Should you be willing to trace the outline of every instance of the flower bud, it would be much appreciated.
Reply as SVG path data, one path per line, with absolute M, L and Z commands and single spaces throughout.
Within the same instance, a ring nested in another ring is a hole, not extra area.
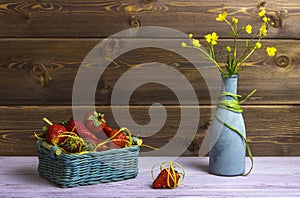
M 194 39 L 193 38 L 192 43 L 195 47 L 200 47 L 201 45 L 199 40 L 198 39 Z
M 229 54 L 231 51 L 231 47 L 230 46 L 226 46 L 226 50 Z
M 235 25 L 236 24 L 238 23 L 238 19 L 234 17 L 233 16 L 232 21 Z
M 255 45 L 256 48 L 259 49 L 263 46 L 262 45 L 260 42 L 257 42 Z

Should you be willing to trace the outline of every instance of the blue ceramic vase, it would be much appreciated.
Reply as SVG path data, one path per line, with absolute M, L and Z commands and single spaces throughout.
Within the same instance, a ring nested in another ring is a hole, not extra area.
M 209 141 L 211 149 L 209 155 L 209 172 L 216 175 L 227 176 L 236 176 L 244 174 L 245 169 L 246 145 L 241 136 L 227 126 L 231 126 L 237 129 L 242 134 L 246 137 L 246 134 L 244 120 L 241 112 L 235 112 L 223 107 L 218 105 L 216 109 L 215 116 L 212 121 L 210 128 L 209 135 Z M 228 93 L 237 94 L 238 75 L 234 75 L 227 78 L 223 77 L 223 93 Z M 232 96 L 224 95 L 220 97 L 220 100 L 235 100 Z

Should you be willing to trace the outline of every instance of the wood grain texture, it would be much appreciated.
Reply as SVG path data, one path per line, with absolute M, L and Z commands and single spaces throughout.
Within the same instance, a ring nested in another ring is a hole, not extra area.
M 244 114 L 247 131 L 247 137 L 253 152 L 254 156 L 300 156 L 300 143 L 299 129 L 300 125 L 300 106 L 285 105 L 275 106 L 270 105 L 266 106 L 258 106 L 244 106 Z M 68 106 L 17 106 L 13 107 L 1 106 L 0 111 L 0 131 L 1 137 L 0 142 L 1 146 L 0 151 L 1 155 L 35 155 L 35 139 L 33 132 L 41 132 L 41 128 L 44 124 L 42 118 L 46 115 L 52 122 L 59 122 L 63 120 L 68 119 L 72 116 L 72 108 Z M 207 133 L 207 125 L 211 118 L 211 110 L 210 106 L 190 107 L 166 106 L 167 117 L 166 121 L 160 130 L 155 126 L 151 126 L 147 129 L 153 129 L 150 134 L 142 131 L 133 131 L 134 134 L 140 136 L 146 144 L 159 148 L 174 140 L 174 135 L 178 133 L 177 137 L 186 143 L 185 146 L 188 149 L 182 154 L 186 156 L 199 156 L 199 149 L 204 137 Z M 180 125 L 181 108 L 195 108 L 200 110 L 200 119 L 197 134 L 193 137 L 187 137 L 186 134 L 192 134 L 188 126 L 194 124 L 187 122 L 186 133 L 178 130 Z M 149 112 L 149 107 L 143 106 L 132 106 L 129 110 L 134 121 L 141 125 L 145 125 L 150 121 Z M 109 125 L 115 128 L 121 127 L 116 122 L 109 106 L 98 106 L 97 110 L 105 114 Z M 142 152 L 148 152 L 149 150 L 142 146 Z M 76 107 L 83 109 L 88 107 Z M 129 107 L 119 107 L 124 109 Z M 154 116 L 160 116 L 155 114 Z
M 189 51 L 185 57 L 175 51 L 186 38 L 184 35 L 158 34 L 154 31 L 143 37 L 136 34 L 137 26 L 151 26 L 168 27 L 186 34 L 193 33 L 198 39 L 211 32 L 216 31 L 220 37 L 216 51 L 219 62 L 224 65 L 225 56 L 224 49 L 229 43 L 230 36 L 226 24 L 215 20 L 218 14 L 226 10 L 229 18 L 237 16 L 240 25 L 252 24 L 255 30 L 260 27 L 260 21 L 257 17 L 257 13 L 261 8 L 265 8 L 274 25 L 268 31 L 268 38 L 262 42 L 264 46 L 275 46 L 278 50 L 277 56 L 270 58 L 264 53 L 255 53 L 243 67 L 240 73 L 238 93 L 246 97 L 254 88 L 259 90 L 247 102 L 245 114 L 248 136 L 254 155 L 261 156 L 265 155 L 290 156 L 300 155 L 299 140 L 299 127 L 300 81 L 299 36 L 300 3 L 296 0 L 287 1 L 283 0 L 241 1 L 207 0 L 156 0 L 152 1 L 142 0 L 105 0 L 101 1 L 91 0 L 30 0 L 26 1 L 14 0 L 2 0 L 0 4 L 0 142 L 0 155 L 35 155 L 33 131 L 39 131 L 43 124 L 42 117 L 47 116 L 57 122 L 70 117 L 74 83 L 77 71 L 87 54 L 96 46 L 107 54 L 100 64 L 110 63 L 96 85 L 95 102 L 98 107 L 105 112 L 114 127 L 118 127 L 111 113 L 111 97 L 116 85 L 124 74 L 138 68 L 145 63 L 156 62 L 161 66 L 168 64 L 186 78 L 196 93 L 199 102 L 195 104 L 190 96 L 190 91 L 182 84 L 176 84 L 177 92 L 172 91 L 168 86 L 157 83 L 142 84 L 130 95 L 129 104 L 122 104 L 122 109 L 130 105 L 130 111 L 137 123 L 146 125 L 149 121 L 149 105 L 160 103 L 167 106 L 168 119 L 159 133 L 145 137 L 146 143 L 159 147 L 174 137 L 179 125 L 180 107 L 201 108 L 201 117 L 198 132 L 184 154 L 192 156 L 198 155 L 199 146 L 203 139 L 210 116 L 211 101 L 209 88 L 215 91 L 216 87 L 208 86 L 204 80 L 204 75 L 213 71 L 206 70 L 201 73 L 191 64 L 190 59 L 208 69 L 206 63 Z M 128 34 L 101 45 L 96 45 L 113 34 L 133 27 Z M 84 86 L 79 97 L 80 104 L 91 105 L 86 96 L 92 88 Z M 160 74 L 168 81 L 176 83 L 185 78 Z M 132 48 L 145 44 L 142 48 L 131 50 L 117 57 L 113 56 L 126 47 Z M 237 46 L 243 48 L 248 35 L 242 33 Z M 162 47 L 174 42 L 173 48 L 147 47 L 151 43 L 157 43 Z M 93 71 L 97 66 L 98 62 L 92 61 L 86 66 Z M 177 96 L 178 92 L 188 97 L 183 103 Z M 144 75 L 135 75 L 135 79 L 130 82 L 143 79 Z M 218 80 L 218 74 L 211 76 L 210 80 L 214 82 Z M 123 94 L 129 90 L 129 86 L 117 91 Z
M 15 105 L 71 104 L 74 81 L 79 67 L 87 54 L 102 40 L 93 39 L 0 39 L 2 50 L 0 54 L 0 104 Z M 255 88 L 259 89 L 257 93 L 249 99 L 248 104 L 299 104 L 300 92 L 300 77 L 299 40 L 281 40 L 275 41 L 267 40 L 263 42 L 267 46 L 275 46 L 279 49 L 276 57 L 270 58 L 262 51 L 254 54 L 242 69 L 239 82 L 239 94 L 245 96 Z M 158 62 L 176 68 L 192 85 L 198 97 L 199 104 L 210 104 L 210 97 L 207 85 L 202 77 L 206 73 L 201 74 L 187 59 L 173 52 L 175 48 L 168 50 L 153 48 L 142 48 L 132 50 L 112 60 L 109 55 L 105 57 L 110 64 L 106 69 L 97 85 L 96 98 L 96 103 L 100 105 L 110 104 L 112 91 L 116 83 L 124 73 L 141 64 L 152 62 Z M 151 104 L 155 101 L 165 104 L 179 104 L 176 94 L 166 86 L 150 83 L 142 85 L 134 91 L 129 103 L 134 105 L 141 104 Z M 180 44 L 184 39 L 117 39 L 107 45 L 107 50 L 111 50 L 116 53 L 125 46 L 134 46 L 138 43 L 159 43 L 162 47 L 164 43 L 177 43 L 180 50 Z M 37 77 L 33 75 L 32 68 L 37 65 L 44 65 L 52 79 L 46 86 L 41 86 Z M 229 40 L 221 40 L 216 51 L 219 61 L 225 60 L 223 51 Z M 201 60 L 196 51 L 191 51 L 189 58 L 197 63 Z M 164 78 L 169 81 L 176 81 L 172 75 L 165 75 Z M 188 92 L 182 84 L 177 87 L 183 93 Z M 244 46 L 244 41 L 239 41 L 239 47 Z M 217 73 L 211 77 L 219 80 Z M 142 80 L 143 75 L 135 77 Z
M 69 0 L 45 0 L 39 1 L 35 0 L 27 1 L 5 0 L 0 2 L 0 37 L 102 37 L 106 37 L 126 29 L 131 28 L 131 16 L 137 16 L 142 26 L 158 26 L 169 27 L 187 33 L 193 32 L 196 36 L 201 37 L 205 34 L 214 30 L 218 30 L 222 35 L 226 35 L 228 31 L 224 28 L 224 24 L 215 22 L 216 15 L 226 9 L 230 16 L 237 16 L 243 24 L 250 23 L 257 27 L 259 26 L 259 21 L 256 16 L 260 8 L 265 7 L 271 18 L 275 23 L 275 28 L 268 31 L 271 38 L 299 38 L 299 2 L 296 0 L 286 1 L 282 0 L 266 1 L 246 1 L 232 0 L 228 1 L 218 0 L 214 0 L 210 1 L 202 0 L 195 1 L 191 0 L 178 0 L 172 1 L 156 0 L 151 3 L 145 3 L 141 0 L 110 0 L 98 1 L 90 0 L 86 1 L 82 0 L 76 2 Z
M 64 197 L 97 197 L 100 195 L 103 197 L 196 197 L 300 197 L 300 191 L 299 176 L 300 172 L 299 167 L 300 157 L 254 157 L 255 165 L 253 172 L 246 177 L 220 177 L 212 175 L 208 173 L 208 158 L 188 157 L 182 157 L 175 160 L 185 168 L 186 175 L 182 184 L 177 188 L 172 190 L 166 189 L 157 190 L 151 188 L 152 179 L 150 172 L 151 168 L 155 162 L 162 162 L 166 160 L 165 158 L 139 158 L 139 172 L 137 177 L 133 179 L 116 182 L 65 189 L 60 188 L 39 176 L 37 171 L 38 159 L 35 157 L 0 157 L 0 181 L 1 195 L 4 197 Z

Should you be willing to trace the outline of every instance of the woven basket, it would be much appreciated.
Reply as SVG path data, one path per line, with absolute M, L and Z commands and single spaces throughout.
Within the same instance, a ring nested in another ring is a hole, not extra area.
M 59 147 L 53 145 L 50 150 L 46 149 L 43 145 L 40 139 L 37 144 L 37 150 L 39 162 L 38 169 L 39 174 L 47 178 L 61 187 L 71 187 L 87 185 L 117 181 L 119 181 L 136 177 L 138 173 L 138 164 L 139 146 L 133 146 L 125 148 L 108 150 L 99 152 L 93 152 L 85 154 L 71 154 L 59 153 Z

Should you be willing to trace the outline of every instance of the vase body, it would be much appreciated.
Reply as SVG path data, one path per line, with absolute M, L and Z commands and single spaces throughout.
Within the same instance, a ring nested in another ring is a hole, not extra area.
M 242 113 L 229 110 L 218 105 L 216 112 L 211 124 L 209 134 L 209 141 L 211 149 L 209 155 L 209 169 L 210 173 L 217 175 L 228 176 L 235 176 L 244 174 L 245 170 L 245 163 L 246 147 L 244 142 L 240 135 L 225 125 L 224 123 L 233 127 L 237 129 L 240 133 L 246 137 L 245 125 Z M 233 94 L 237 94 L 238 75 L 234 75 L 227 78 L 223 78 L 223 83 L 222 88 L 223 93 L 225 92 L 229 92 Z M 220 100 L 235 100 L 230 96 L 221 96 Z

